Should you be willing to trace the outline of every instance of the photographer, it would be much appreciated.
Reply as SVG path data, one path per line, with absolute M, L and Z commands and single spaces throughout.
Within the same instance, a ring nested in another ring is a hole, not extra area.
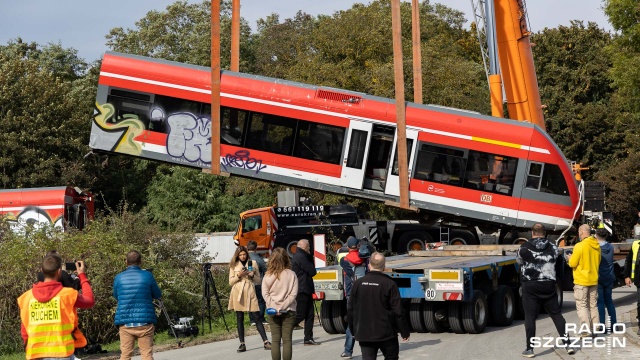
M 71 274 L 67 271 L 76 271 L 75 263 L 66 263 L 65 269 L 61 270 L 61 276 L 59 281 L 62 283 L 63 287 L 69 287 L 79 291 L 81 290 L 80 278 Z M 51 250 L 44 256 L 58 256 L 61 260 L 61 257 L 56 250 Z M 37 273 L 37 281 L 42 283 L 45 279 L 44 275 L 41 271 Z M 69 268 L 71 264 L 74 268 Z
M 82 289 L 82 295 L 75 290 L 68 287 L 63 287 L 60 281 L 62 270 L 61 258 L 56 255 L 47 255 L 42 262 L 41 269 L 45 281 L 34 284 L 32 289 L 21 295 L 17 300 L 20 309 L 21 325 L 21 332 L 24 342 L 27 359 L 40 358 L 57 358 L 74 359 L 74 348 L 81 348 L 87 345 L 86 339 L 78 329 L 78 323 L 77 308 L 92 308 L 95 302 L 91 287 L 85 273 L 86 269 L 82 260 L 76 263 Z M 41 305 L 33 305 L 37 302 Z

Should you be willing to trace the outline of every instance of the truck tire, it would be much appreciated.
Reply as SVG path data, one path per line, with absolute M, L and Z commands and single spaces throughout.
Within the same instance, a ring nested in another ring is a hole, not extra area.
M 400 237 L 397 243 L 396 250 L 397 254 L 403 254 L 413 250 L 426 250 L 426 243 L 430 243 L 434 241 L 429 234 L 422 232 L 414 231 L 410 231 L 400 236 Z
M 340 334 L 345 334 L 347 326 L 346 315 L 346 301 L 332 301 L 332 308 L 331 312 L 332 316 L 332 320 L 335 331 Z
M 558 304 L 560 309 L 562 309 L 563 303 L 563 295 L 562 286 L 558 283 L 557 282 L 555 286 L 556 288 L 556 300 Z M 548 313 L 544 307 L 545 306 L 541 306 L 541 312 Z
M 464 330 L 461 314 L 462 303 L 458 301 L 450 301 L 448 305 L 447 311 L 448 315 L 449 326 L 453 332 L 458 334 L 462 334 L 466 333 L 465 328 Z
M 334 329 L 333 318 L 332 313 L 333 301 L 324 300 L 321 302 L 320 321 L 321 325 L 325 331 L 329 334 L 337 334 L 335 327 Z
M 504 285 L 500 285 L 497 290 L 497 291 L 492 294 L 489 299 L 491 325 L 498 326 L 509 326 L 513 321 L 515 315 L 516 299 L 512 289 L 508 286 Z
M 450 238 L 449 244 L 454 245 L 476 245 L 479 243 L 478 242 L 475 237 L 471 233 L 463 231 L 452 231 L 451 236 L 451 240 Z
M 514 318 L 518 320 L 523 320 L 524 318 L 524 307 L 522 299 L 522 286 L 520 285 L 517 290 L 516 299 L 515 314 Z
M 462 304 L 462 314 L 463 324 L 466 331 L 471 334 L 475 334 L 482 333 L 486 327 L 488 319 L 488 305 L 486 295 L 481 291 L 475 290 L 472 298 L 470 302 L 466 302 Z
M 436 319 L 436 312 L 442 308 L 441 303 L 439 302 L 426 301 L 423 307 L 423 313 L 424 323 L 427 331 L 431 333 L 442 333 L 445 329 L 444 324 Z
M 414 331 L 419 333 L 423 333 L 427 332 L 427 330 L 424 321 L 423 313 L 424 306 L 426 302 L 424 299 L 417 299 L 415 298 L 411 300 L 409 311 L 409 317 L 411 326 Z

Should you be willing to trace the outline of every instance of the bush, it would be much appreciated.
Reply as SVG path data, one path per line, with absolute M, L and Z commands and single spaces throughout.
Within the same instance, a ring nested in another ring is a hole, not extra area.
M 96 303 L 92 309 L 79 310 L 80 328 L 88 338 L 101 343 L 106 343 L 117 340 L 117 328 L 112 324 L 117 304 L 112 295 L 113 278 L 125 268 L 125 254 L 134 248 L 142 254 L 142 266 L 152 271 L 163 293 L 163 302 L 170 316 L 194 316 L 194 321 L 200 320 L 202 301 L 202 263 L 211 260 L 202 257 L 203 249 L 198 247 L 192 232 L 182 231 L 168 233 L 148 222 L 148 213 L 131 213 L 124 207 L 115 212 L 99 215 L 84 231 L 63 233 L 51 228 L 35 229 L 24 234 L 9 232 L 7 222 L 0 221 L 0 253 L 4 255 L 2 260 L 4 275 L 0 280 L 0 291 L 3 295 L 0 301 L 0 355 L 23 350 L 20 328 L 19 310 L 16 300 L 22 293 L 30 289 L 35 280 L 42 258 L 46 252 L 56 248 L 65 261 L 84 260 L 87 266 L 87 273 L 93 289 Z M 225 267 L 212 270 L 224 311 L 226 311 L 229 289 Z M 157 310 L 159 332 L 166 329 L 166 318 Z M 212 298 L 212 317 L 218 319 L 220 315 L 214 298 Z

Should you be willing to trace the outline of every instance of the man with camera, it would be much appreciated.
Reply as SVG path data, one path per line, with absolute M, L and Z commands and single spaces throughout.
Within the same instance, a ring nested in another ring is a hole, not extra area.
M 56 358 L 73 360 L 75 348 L 81 348 L 87 345 L 86 339 L 78 329 L 78 323 L 77 308 L 91 308 L 95 302 L 92 290 L 86 275 L 86 268 L 83 261 L 79 261 L 75 263 L 80 280 L 82 295 L 76 290 L 69 287 L 64 287 L 60 281 L 62 270 L 62 262 L 60 257 L 56 255 L 48 255 L 42 260 L 41 270 L 45 280 L 34 284 L 32 288 L 17 299 L 20 310 L 21 324 L 21 332 L 24 342 L 27 359 Z
M 117 307 L 115 317 L 115 324 L 119 329 L 121 356 L 120 360 L 129 360 L 132 356 L 136 339 L 143 360 L 153 360 L 153 340 L 155 325 L 157 321 L 153 300 L 161 298 L 161 292 L 152 273 L 141 269 L 141 255 L 138 251 L 132 250 L 126 256 L 126 269 L 114 277 L 113 294 L 117 301 Z

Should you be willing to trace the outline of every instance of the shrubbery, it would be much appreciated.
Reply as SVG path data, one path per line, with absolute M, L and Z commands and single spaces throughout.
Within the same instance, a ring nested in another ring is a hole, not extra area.
M 98 216 L 85 231 L 62 233 L 50 228 L 34 230 L 21 234 L 10 232 L 7 222 L 0 222 L 0 252 L 3 272 L 0 283 L 0 355 L 21 351 L 23 347 L 20 335 L 20 319 L 16 299 L 34 283 L 42 258 L 48 250 L 56 249 L 66 261 L 84 260 L 88 268 L 87 272 L 95 295 L 96 303 L 92 309 L 80 310 L 80 327 L 86 336 L 101 343 L 117 340 L 117 330 L 113 324 L 117 301 L 111 296 L 114 276 L 125 269 L 125 254 L 132 249 L 140 251 L 143 257 L 142 267 L 152 270 L 163 293 L 163 300 L 170 316 L 192 316 L 200 320 L 202 297 L 202 263 L 211 260 L 202 258 L 202 249 L 198 247 L 192 232 L 182 231 L 168 233 L 149 223 L 147 213 L 131 213 L 124 207 L 119 212 Z M 224 311 L 226 311 L 229 291 L 226 266 L 212 270 Z M 158 312 L 158 331 L 166 329 L 166 318 Z M 217 305 L 212 297 L 212 315 L 216 320 L 220 316 Z

